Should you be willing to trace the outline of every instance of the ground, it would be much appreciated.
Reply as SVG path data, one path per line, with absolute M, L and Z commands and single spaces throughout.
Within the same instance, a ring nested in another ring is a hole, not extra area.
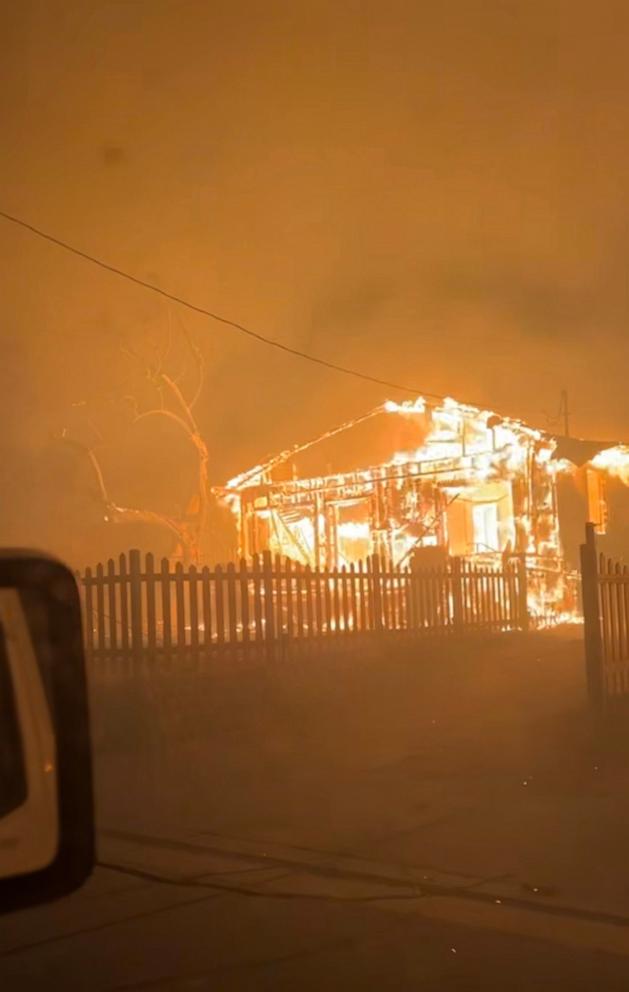
M 622 733 L 612 737 L 593 721 L 585 703 L 580 628 L 542 634 L 500 636 L 488 641 L 405 644 L 391 639 L 379 646 L 254 666 L 237 663 L 202 674 L 156 676 L 141 683 L 97 679 L 92 683 L 101 868 L 83 891 L 52 906 L 4 917 L 0 935 L 0 980 L 7 989 L 115 990 L 406 988 L 446 989 L 626 989 L 629 985 L 629 866 L 625 857 L 629 764 Z

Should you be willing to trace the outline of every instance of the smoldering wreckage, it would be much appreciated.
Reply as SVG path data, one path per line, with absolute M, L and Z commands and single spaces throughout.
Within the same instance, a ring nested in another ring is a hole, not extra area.
M 629 486 L 629 447 L 615 442 L 596 442 L 556 436 L 486 410 L 447 399 L 434 404 L 422 398 L 400 403 L 389 401 L 315 439 L 282 452 L 245 471 L 213 491 L 234 513 L 240 555 L 245 558 L 267 551 L 315 569 L 340 569 L 376 555 L 383 564 L 421 569 L 444 568 L 454 560 L 494 569 L 512 564 L 526 570 L 529 615 L 564 620 L 579 616 L 578 575 L 564 552 L 563 531 L 567 528 L 558 491 L 567 484 L 583 498 L 583 518 L 594 522 L 597 532 L 604 535 L 608 526 L 607 485 L 612 478 Z

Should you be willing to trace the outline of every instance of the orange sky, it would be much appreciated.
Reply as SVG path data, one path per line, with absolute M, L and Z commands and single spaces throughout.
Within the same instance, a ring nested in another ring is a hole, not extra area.
M 629 437 L 626 391 L 628 294 L 629 72 L 626 49 L 629 9 L 625 3 L 484 2 L 261 2 L 189 0 L 22 0 L 4 7 L 0 29 L 1 206 L 123 268 L 288 343 L 386 378 L 488 404 L 544 426 L 546 412 L 556 412 L 561 387 L 569 389 L 577 434 Z M 134 374 L 119 346 L 161 340 L 177 308 L 88 265 L 0 221 L 3 362 L 0 384 L 6 443 L 38 444 L 42 435 L 67 423 L 70 404 L 127 390 Z M 386 391 L 327 372 L 242 339 L 235 332 L 184 312 L 181 317 L 206 354 L 209 375 L 198 413 L 210 445 L 213 479 L 221 480 L 266 454 L 365 410 L 386 397 Z

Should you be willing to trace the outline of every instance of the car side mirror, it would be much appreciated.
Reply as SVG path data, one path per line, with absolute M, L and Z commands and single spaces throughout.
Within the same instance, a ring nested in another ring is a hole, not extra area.
M 0 913 L 41 903 L 73 891 L 89 876 L 94 864 L 94 827 L 91 749 L 79 594 L 73 574 L 60 562 L 33 552 L 0 552 Z

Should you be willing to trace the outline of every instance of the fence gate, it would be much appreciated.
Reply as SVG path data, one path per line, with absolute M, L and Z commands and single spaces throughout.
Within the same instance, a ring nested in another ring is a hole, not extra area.
M 587 684 L 590 701 L 597 707 L 625 698 L 629 699 L 629 568 L 597 552 L 594 527 L 590 522 L 586 527 L 586 542 L 581 548 L 581 563 Z

